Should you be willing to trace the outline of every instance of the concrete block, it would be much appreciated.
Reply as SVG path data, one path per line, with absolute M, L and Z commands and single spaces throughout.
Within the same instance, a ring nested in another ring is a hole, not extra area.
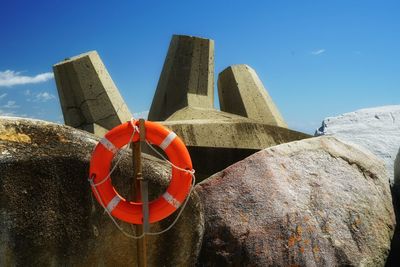
M 183 141 L 187 147 L 191 156 L 198 180 L 200 181 L 214 174 L 262 149 L 280 144 L 312 137 L 309 135 L 284 128 L 256 122 L 246 118 L 241 119 L 238 115 L 236 118 L 218 119 L 213 118 L 209 119 L 194 119 L 175 121 L 165 121 L 161 123 L 175 132 Z
M 199 119 L 195 120 L 169 121 L 159 122 L 174 131 L 184 142 L 188 146 L 230 148 L 253 149 L 257 150 L 266 148 L 271 146 L 311 137 L 310 135 L 280 127 L 270 125 L 246 120 L 238 119 L 217 120 L 213 119 Z
M 131 113 L 125 103 L 102 61 L 96 51 L 91 51 L 58 63 L 53 66 L 54 73 L 64 118 L 65 124 L 73 127 L 89 131 L 99 136 L 103 135 L 105 131 L 110 129 L 128 120 L 132 117 Z
M 213 40 L 196 37 L 179 35 L 174 35 L 172 38 L 153 100 L 149 113 L 149 120 L 158 121 L 166 120 L 169 116 L 180 109 L 188 106 L 192 107 L 209 109 L 214 107 L 214 42 Z
M 246 65 L 234 65 L 227 68 L 219 74 L 218 81 L 218 92 L 221 110 L 225 112 L 236 114 L 245 117 L 267 124 L 287 128 L 287 125 L 275 104 L 263 85 L 254 69 Z
M 173 121 L 190 120 L 205 119 L 212 120 L 210 119 L 218 120 L 235 119 L 239 119 L 251 121 L 250 119 L 233 114 L 219 111 L 220 110 L 212 109 L 207 109 L 192 107 L 186 107 L 177 111 L 165 120 L 168 121 Z
M 80 129 L 91 133 L 95 133 L 97 136 L 102 137 L 110 130 L 108 129 L 107 129 L 95 123 L 91 123 L 93 124 L 85 124 L 80 127 Z

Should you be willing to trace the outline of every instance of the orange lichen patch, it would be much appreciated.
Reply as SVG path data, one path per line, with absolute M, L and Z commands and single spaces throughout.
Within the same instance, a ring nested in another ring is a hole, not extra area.
M 15 129 L 0 129 L 0 141 L 8 141 L 22 143 L 31 143 L 31 139 L 28 135 L 20 133 L 16 133 Z
M 313 253 L 316 254 L 320 252 L 320 250 L 318 246 L 314 246 L 313 249 Z
M 300 249 L 299 247 L 300 253 L 304 253 L 305 250 L 304 247 L 300 247 Z
M 308 239 L 306 239 L 303 241 L 305 245 L 309 245 L 310 244 L 310 240 Z
M 302 241 L 302 239 L 303 229 L 301 225 L 297 226 L 295 230 L 291 230 L 294 232 L 289 238 L 288 241 L 288 245 L 289 247 L 293 246 L 296 242 L 296 241 L 298 242 Z
M 293 235 L 289 237 L 288 242 L 288 246 L 290 247 L 294 246 L 294 245 L 296 241 L 296 239 Z
M 59 133 L 57 133 L 58 138 L 60 142 L 65 143 L 69 141 L 67 140 L 69 139 L 65 138 L 65 136 L 64 136 Z
M 302 237 L 303 230 L 301 226 L 297 226 L 296 231 L 297 236 L 298 240 L 301 240 L 301 235 Z
M 239 212 L 240 218 L 242 223 L 246 223 L 246 225 L 249 221 L 249 219 L 247 215 L 240 213 Z

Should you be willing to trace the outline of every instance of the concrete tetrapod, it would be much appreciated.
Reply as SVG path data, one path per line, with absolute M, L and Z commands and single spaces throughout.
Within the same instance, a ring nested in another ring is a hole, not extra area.
M 102 61 L 96 51 L 92 51 L 68 59 L 54 65 L 53 68 L 65 124 L 70 126 L 88 131 L 97 135 L 101 136 L 109 130 L 123 122 L 128 121 L 132 115 L 125 103 Z
M 271 125 L 287 128 L 287 125 L 275 104 L 263 85 L 254 69 L 246 65 L 243 64 L 230 66 L 220 73 L 218 79 L 218 92 L 221 110 L 227 112 L 235 114 L 252 119 L 259 122 Z
M 161 123 L 175 132 L 183 141 L 188 148 L 199 181 L 227 167 L 236 162 L 241 160 L 262 149 L 279 144 L 302 139 L 309 138 L 309 135 L 284 128 L 256 122 L 249 119 L 233 115 L 232 118 L 224 119 L 219 118 L 225 113 L 216 113 L 209 115 L 210 119 L 170 120 Z
M 213 108 L 214 104 L 214 42 L 213 40 L 196 37 L 180 35 L 173 35 L 162 71 L 148 116 L 149 120 L 158 121 L 162 121 L 178 110 L 187 106 L 203 108 Z

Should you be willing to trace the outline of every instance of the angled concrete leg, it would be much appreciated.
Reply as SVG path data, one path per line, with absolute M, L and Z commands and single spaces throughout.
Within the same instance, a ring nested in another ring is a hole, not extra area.
M 55 64 L 53 68 L 65 123 L 70 126 L 88 131 L 101 136 L 108 130 L 130 119 L 132 115 L 129 110 L 96 51 L 92 51 Z
M 273 101 L 272 99 L 264 87 L 256 72 L 250 67 L 246 65 L 234 65 L 227 68 L 219 74 L 218 81 L 218 91 L 221 111 L 232 113 L 258 121 L 267 124 L 287 128 L 287 125 Z
M 168 52 L 153 100 L 149 113 L 149 120 L 162 121 L 166 119 L 175 112 L 185 107 L 203 108 L 208 109 L 213 108 L 214 96 L 214 40 L 188 36 L 173 35 Z

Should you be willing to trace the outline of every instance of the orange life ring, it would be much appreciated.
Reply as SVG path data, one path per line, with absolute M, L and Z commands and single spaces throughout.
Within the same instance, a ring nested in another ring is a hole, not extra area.
M 103 203 L 105 207 L 112 216 L 129 223 L 138 224 L 143 224 L 142 202 L 130 202 L 120 196 L 112 185 L 110 176 L 105 182 L 104 180 L 109 174 L 112 160 L 116 152 L 130 141 L 134 130 L 131 122 L 127 122 L 111 129 L 97 145 L 93 153 L 90 163 L 90 176 L 93 180 L 92 186 L 92 190 L 98 202 Z M 169 186 L 164 194 L 157 199 L 149 203 L 149 222 L 152 223 L 159 221 L 167 217 L 171 214 L 182 204 L 189 193 L 192 183 L 192 175 L 188 172 L 172 167 L 172 177 Z M 145 121 L 146 135 L 146 140 L 153 144 L 158 146 L 163 149 L 171 162 L 177 167 L 188 170 L 192 170 L 192 164 L 190 156 L 185 145 L 175 133 L 155 122 Z M 139 134 L 136 132 L 133 137 L 133 142 L 139 141 Z M 138 121 L 132 122 L 138 127 Z M 100 196 L 101 202 L 99 200 Z

